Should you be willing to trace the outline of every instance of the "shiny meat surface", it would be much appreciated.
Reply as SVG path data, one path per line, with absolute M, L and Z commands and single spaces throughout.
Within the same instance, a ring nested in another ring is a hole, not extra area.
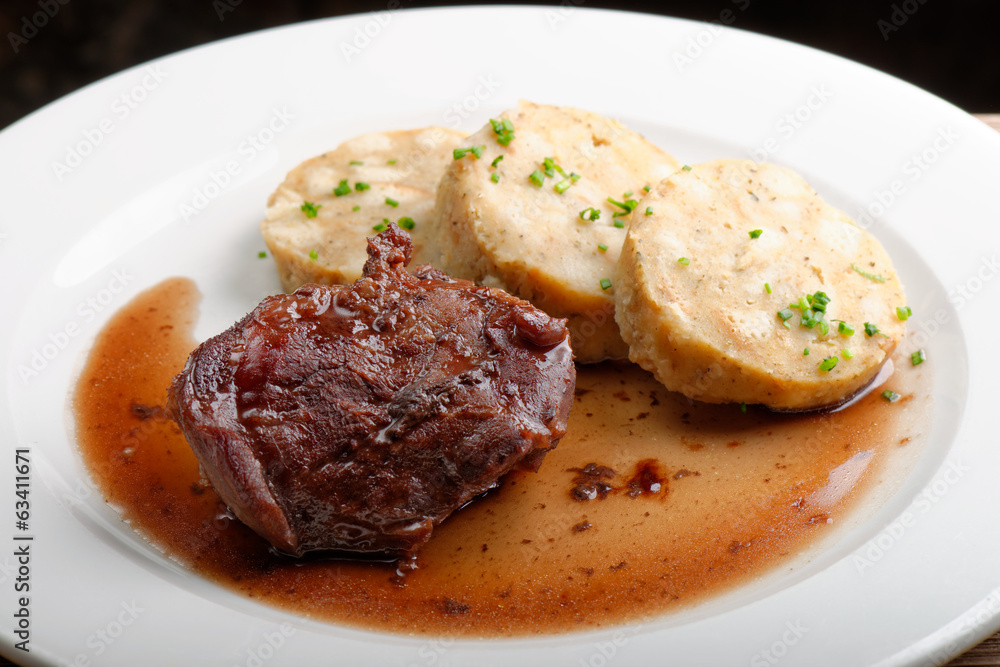
M 347 286 L 305 285 L 292 294 L 269 297 L 232 328 L 198 346 L 169 389 L 168 409 L 198 456 L 203 472 L 236 515 L 280 550 L 297 555 L 316 550 L 412 555 L 451 512 L 495 485 L 499 477 L 516 467 L 535 469 L 564 433 L 576 379 L 565 323 L 505 293 L 451 278 L 427 266 L 406 272 L 411 246 L 407 233 L 392 225 L 367 244 L 369 257 L 362 278 Z

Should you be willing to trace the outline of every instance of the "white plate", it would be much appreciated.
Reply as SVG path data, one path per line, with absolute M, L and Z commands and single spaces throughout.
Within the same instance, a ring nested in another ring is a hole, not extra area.
M 956 654 L 1000 627 L 1000 533 L 993 520 L 1000 501 L 994 357 L 1000 206 L 996 195 L 1000 137 L 954 107 L 898 80 L 830 55 L 732 29 L 642 15 L 586 10 L 563 7 L 400 11 L 315 22 L 242 37 L 177 54 L 103 80 L 26 118 L 0 135 L 4 217 L 0 221 L 4 361 L 2 494 L 6 496 L 0 550 L 0 607 L 3 652 L 32 664 L 177 665 L 438 664 L 598 665 L 650 663 L 784 665 L 926 664 Z M 141 290 L 173 274 L 193 277 L 205 295 L 197 337 L 219 332 L 279 285 L 268 262 L 258 261 L 258 224 L 266 197 L 294 164 L 360 132 L 432 124 L 474 129 L 519 98 L 575 106 L 617 116 L 687 163 L 714 157 L 764 157 L 799 169 L 827 199 L 869 222 L 895 258 L 935 363 L 935 422 L 929 445 L 900 489 L 878 511 L 818 557 L 751 594 L 733 595 L 690 614 L 608 632 L 530 640 L 441 642 L 375 634 L 315 623 L 245 600 L 183 570 L 135 537 L 89 486 L 70 438 L 67 390 L 93 337 L 112 311 Z M 14 448 L 31 449 L 30 654 L 13 649 L 19 563 L 14 555 Z

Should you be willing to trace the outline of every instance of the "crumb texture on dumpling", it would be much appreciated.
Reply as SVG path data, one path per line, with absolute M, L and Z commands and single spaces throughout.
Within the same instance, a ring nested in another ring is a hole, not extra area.
M 721 159 L 682 169 L 656 185 L 640 205 L 652 212 L 632 219 L 615 275 L 616 317 L 632 360 L 653 373 L 667 388 L 708 403 L 742 402 L 782 409 L 805 409 L 837 404 L 870 383 L 906 331 L 896 309 L 907 305 L 903 289 L 888 254 L 876 238 L 826 202 L 799 176 L 787 168 L 745 160 Z M 873 335 L 866 334 L 866 323 L 879 330 Z M 821 292 L 816 308 L 808 302 Z M 807 308 L 789 307 L 803 302 Z

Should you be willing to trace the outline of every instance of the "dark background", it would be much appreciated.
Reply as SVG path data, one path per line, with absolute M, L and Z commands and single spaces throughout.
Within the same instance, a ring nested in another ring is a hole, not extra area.
M 310 19 L 386 9 L 389 0 L 363 0 L 354 3 L 335 0 L 296 0 L 278 3 L 257 0 L 0 0 L 0 129 L 36 109 L 84 85 L 128 67 L 176 51 L 229 36 Z M 856 60 L 914 83 L 971 112 L 1000 112 L 1000 0 L 664 0 L 658 3 L 634 1 L 616 4 L 586 0 L 562 0 L 563 5 L 636 10 L 700 20 L 717 20 L 726 7 L 746 7 L 739 14 L 738 27 L 806 44 Z M 442 6 L 460 3 L 405 0 L 404 7 Z M 216 1 L 236 5 L 220 16 Z M 42 26 L 35 32 L 24 24 L 33 20 Z M 47 7 L 54 17 L 38 15 Z M 609 39 L 628 37 L 609 35 Z

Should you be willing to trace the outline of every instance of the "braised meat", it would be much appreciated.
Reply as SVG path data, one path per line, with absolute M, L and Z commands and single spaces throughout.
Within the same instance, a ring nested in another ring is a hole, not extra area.
M 506 293 L 449 277 L 429 267 L 420 267 L 412 274 L 405 269 L 412 248 L 408 234 L 392 225 L 368 243 L 368 259 L 361 279 L 347 286 L 305 285 L 292 294 L 269 297 L 232 328 L 198 346 L 169 389 L 168 409 L 200 460 L 203 472 L 236 515 L 280 550 L 297 555 L 316 550 L 412 555 L 451 512 L 497 484 L 498 478 L 515 467 L 535 470 L 564 433 L 576 377 L 565 323 Z

